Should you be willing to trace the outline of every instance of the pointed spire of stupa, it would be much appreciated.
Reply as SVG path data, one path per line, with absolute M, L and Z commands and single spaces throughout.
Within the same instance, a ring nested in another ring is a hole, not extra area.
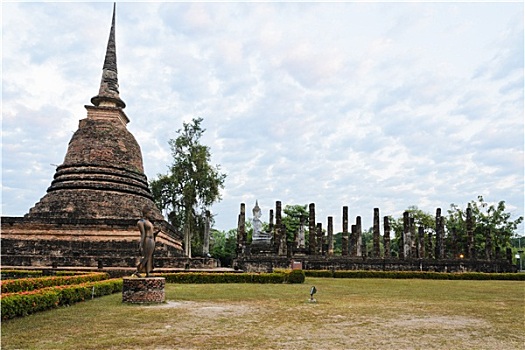
M 125 103 L 119 98 L 119 91 L 117 65 L 116 56 L 115 33 L 115 21 L 116 3 L 114 3 L 112 22 L 103 68 L 103 72 L 98 95 L 92 98 L 91 101 L 95 106 L 105 106 L 125 108 Z

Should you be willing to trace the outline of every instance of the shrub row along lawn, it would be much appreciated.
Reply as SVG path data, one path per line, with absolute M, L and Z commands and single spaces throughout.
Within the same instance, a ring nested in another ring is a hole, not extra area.
M 108 279 L 109 275 L 107 273 L 97 272 L 72 276 L 54 276 L 48 277 L 28 278 L 4 280 L 0 282 L 1 284 L 1 293 L 12 293 L 35 290 L 47 287 L 66 285 L 72 285 L 89 282 L 99 281 Z
M 167 283 L 195 284 L 210 283 L 304 283 L 305 279 L 305 273 L 301 270 L 291 270 L 293 271 L 268 273 L 194 273 L 190 272 L 178 273 L 166 273 L 154 274 L 158 277 L 164 277 Z
M 375 271 L 353 270 L 338 271 L 324 270 L 304 270 L 306 277 L 342 278 L 374 278 L 397 279 L 422 279 L 445 280 L 508 280 L 525 281 L 525 274 L 521 273 L 480 273 L 476 272 L 454 273 L 432 272 L 406 271 Z
M 109 280 L 81 283 L 74 285 L 65 285 L 49 287 L 27 291 L 11 293 L 2 293 L 1 298 L 1 313 L 4 320 L 20 316 L 25 316 L 40 311 L 46 310 L 60 306 L 71 305 L 77 302 L 92 298 L 119 292 L 122 290 L 122 279 L 109 279 Z
M 40 270 L 28 270 L 4 269 L 0 271 L 0 276 L 1 280 L 14 279 L 26 278 L 33 277 L 41 277 L 44 275 L 44 271 Z M 75 271 L 47 270 L 49 275 L 62 276 L 68 276 L 88 274 L 92 272 L 80 271 Z

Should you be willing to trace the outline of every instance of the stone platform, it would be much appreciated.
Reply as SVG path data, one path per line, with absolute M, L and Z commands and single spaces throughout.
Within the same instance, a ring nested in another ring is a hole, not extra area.
M 142 278 L 130 277 L 125 277 L 123 280 L 122 303 L 136 303 L 140 304 L 145 303 L 163 303 L 165 300 L 165 278 L 159 277 Z
M 140 233 L 137 228 L 137 219 L 100 219 L 88 218 L 66 219 L 62 218 L 40 219 L 33 219 L 22 217 L 1 217 L 2 224 L 1 247 L 2 265 L 17 266 L 67 266 L 90 267 L 136 267 L 139 261 L 138 245 L 140 238 Z M 187 259 L 183 259 L 182 238 L 168 222 L 162 222 L 159 227 L 163 230 L 157 235 L 155 253 L 155 267 L 184 267 Z

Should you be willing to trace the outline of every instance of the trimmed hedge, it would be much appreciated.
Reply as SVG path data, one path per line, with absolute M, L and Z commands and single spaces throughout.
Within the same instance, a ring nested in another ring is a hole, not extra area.
M 275 284 L 288 282 L 291 283 L 303 283 L 301 282 L 293 282 L 289 281 L 289 277 L 290 273 L 279 272 L 269 273 L 203 273 L 182 272 L 178 273 L 165 273 L 153 274 L 158 277 L 163 277 L 166 279 L 166 283 L 194 284 L 215 283 L 271 283 Z
M 333 276 L 333 271 L 331 270 L 304 270 L 306 277 L 315 277 L 328 278 L 332 278 Z
M 34 277 L 41 277 L 43 273 L 42 270 L 2 270 L 0 274 L 2 280 L 10 279 L 14 279 Z
M 54 276 L 50 277 L 26 278 L 0 281 L 1 293 L 12 293 L 17 292 L 30 291 L 53 286 L 68 285 L 72 285 L 82 283 L 100 281 L 110 278 L 107 273 L 97 272 L 72 276 Z
M 351 270 L 338 271 L 322 270 L 305 270 L 306 277 L 350 278 L 375 278 L 398 279 L 423 279 L 456 280 L 512 280 L 525 281 L 525 274 L 515 273 L 484 273 L 474 272 L 454 273 L 432 272 L 408 271 L 395 271 Z
M 304 283 L 305 279 L 305 272 L 302 270 L 292 270 L 287 276 L 287 282 L 293 284 L 300 284 Z
M 24 270 L 8 269 L 6 270 L 1 270 L 0 275 L 2 280 L 10 279 L 31 278 L 35 278 L 45 276 L 68 276 L 83 275 L 93 273 L 88 271 L 75 271 L 53 270 Z
M 1 307 L 2 319 L 5 320 L 21 316 L 25 316 L 37 312 L 46 310 L 65 305 L 71 305 L 77 302 L 92 298 L 119 292 L 122 290 L 122 278 L 72 285 L 55 286 L 31 291 L 1 294 Z

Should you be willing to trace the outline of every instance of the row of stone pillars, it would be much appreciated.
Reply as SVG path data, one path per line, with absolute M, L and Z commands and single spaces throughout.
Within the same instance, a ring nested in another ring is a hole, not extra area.
M 457 258 L 484 258 L 488 260 L 493 260 L 491 237 L 487 236 L 485 256 L 477 257 L 474 247 L 474 224 L 470 205 L 466 212 L 466 218 L 467 240 L 465 250 L 461 249 L 455 231 L 450 232 L 447 238 L 450 251 L 445 253 L 445 223 L 439 207 L 436 211 L 436 236 L 434 240 L 432 231 L 428 231 L 425 238 L 425 227 L 421 226 L 417 227 L 417 235 L 415 220 L 407 210 L 403 215 L 403 231 L 398 241 L 399 259 L 426 258 L 434 259 Z M 296 254 L 307 254 L 313 256 L 334 256 L 333 216 L 328 216 L 326 234 L 324 234 L 322 223 L 316 222 L 315 203 L 309 204 L 308 213 L 309 236 L 308 247 L 305 247 L 304 238 L 304 218 L 300 218 L 300 230 L 294 233 L 293 241 L 288 241 L 286 228 L 282 221 L 282 205 L 280 201 L 276 201 L 274 225 L 274 211 L 270 209 L 270 216 L 269 229 L 272 234 L 272 249 L 274 253 L 283 256 L 290 256 Z M 391 258 L 390 223 L 388 215 L 383 217 L 383 251 L 381 255 L 380 217 L 379 208 L 374 208 L 372 245 L 372 249 L 369 253 L 363 239 L 362 222 L 361 217 L 357 216 L 354 224 L 349 226 L 349 217 L 348 206 L 343 206 L 342 211 L 342 256 L 353 257 Z M 245 204 L 242 202 L 238 219 L 238 245 L 237 254 L 244 254 L 246 249 L 247 235 L 245 228 Z M 502 258 L 500 250 L 496 247 L 496 259 Z
M 294 237 L 293 242 L 288 242 L 286 228 L 282 221 L 282 205 L 280 201 L 277 201 L 275 211 L 275 225 L 274 222 L 274 211 L 270 210 L 269 219 L 269 229 L 273 234 L 273 250 L 279 255 L 290 255 L 291 252 L 304 253 L 311 255 L 321 255 L 334 256 L 333 217 L 329 216 L 327 219 L 327 235 L 324 234 L 322 223 L 316 223 L 315 204 L 311 203 L 309 206 L 309 240 L 308 248 L 305 250 L 304 241 L 304 218 L 300 217 L 300 227 L 299 231 L 294 233 Z M 366 256 L 366 247 L 362 238 L 362 224 L 361 217 L 357 215 L 355 224 L 351 225 L 351 232 L 348 231 L 348 206 L 343 206 L 343 215 L 342 255 L 355 257 Z M 237 252 L 242 254 L 246 251 L 247 234 L 245 228 L 245 204 L 241 203 L 238 219 Z M 377 207 L 374 211 L 374 248 L 372 257 L 380 257 L 379 210 Z M 385 217 L 385 232 L 384 239 L 385 257 L 390 257 L 390 243 L 388 217 Z

